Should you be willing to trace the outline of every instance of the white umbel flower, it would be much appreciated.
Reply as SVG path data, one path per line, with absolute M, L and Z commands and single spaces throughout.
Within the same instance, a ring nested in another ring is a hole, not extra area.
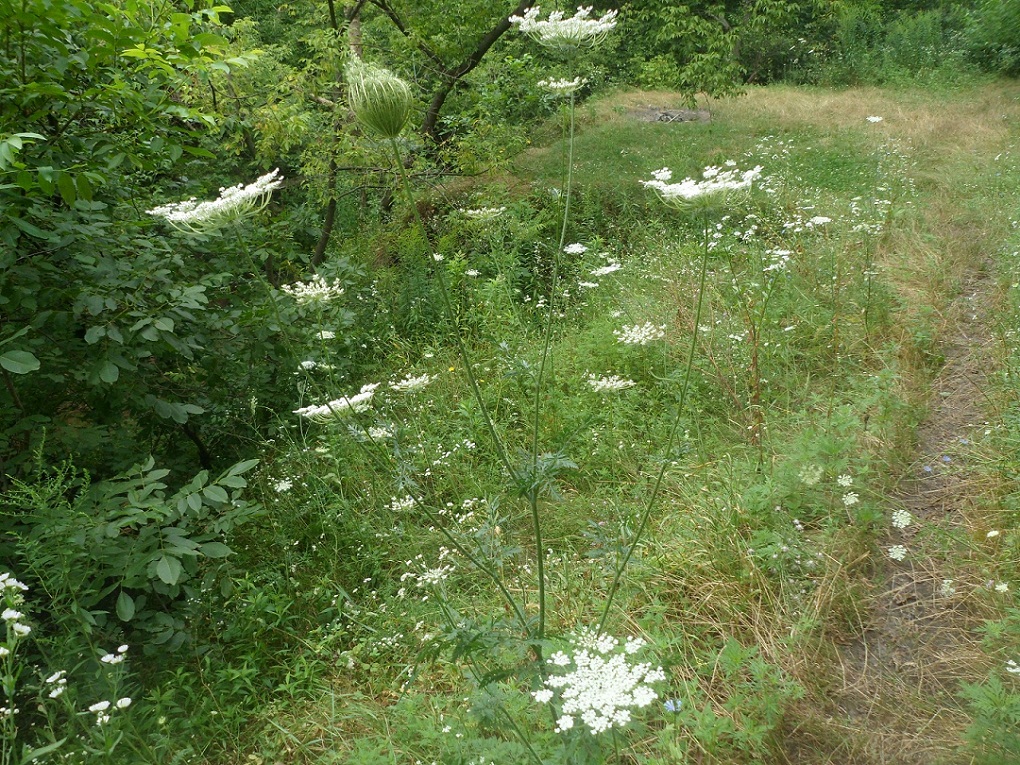
M 417 377 L 409 375 L 399 381 L 394 383 L 390 383 L 390 388 L 396 391 L 403 392 L 411 392 L 418 391 L 424 388 L 437 378 L 435 375 L 430 375 L 426 373 Z
M 220 194 L 215 200 L 199 202 L 194 198 L 180 202 L 158 206 L 147 211 L 150 215 L 162 218 L 175 228 L 186 233 L 197 234 L 208 233 L 228 222 L 246 218 L 265 208 L 273 191 L 281 186 L 283 178 L 279 178 L 279 168 L 258 178 L 254 183 L 220 189 Z
M 538 87 L 545 89 L 555 96 L 567 96 L 575 93 L 587 82 L 586 78 L 578 77 L 572 80 L 562 79 L 555 79 L 541 80 L 537 83 Z
M 587 380 L 590 387 L 596 392 L 606 392 L 623 390 L 635 386 L 636 382 L 632 380 L 622 378 L 617 375 L 598 377 L 593 374 L 589 374 Z
M 607 11 L 601 18 L 590 18 L 593 7 L 579 6 L 575 15 L 566 19 L 562 11 L 552 11 L 547 20 L 539 20 L 540 7 L 536 6 L 525 11 L 523 16 L 512 16 L 508 19 L 512 25 L 517 25 L 521 32 L 531 37 L 543 46 L 559 52 L 569 53 L 584 47 L 594 47 L 600 44 L 616 25 L 617 10 Z
M 622 344 L 629 345 L 647 345 L 648 343 L 665 337 L 664 325 L 656 326 L 647 321 L 644 325 L 625 326 L 619 330 L 614 330 L 613 334 L 617 336 L 617 341 Z
M 571 640 L 575 649 L 571 654 L 559 650 L 546 661 L 552 667 L 569 668 L 564 674 L 551 674 L 545 681 L 545 687 L 531 694 L 540 703 L 548 703 L 558 695 L 561 706 L 561 715 L 557 721 L 556 732 L 570 730 L 578 722 L 582 723 L 593 736 L 615 727 L 621 727 L 630 722 L 632 710 L 647 706 L 657 698 L 653 683 L 666 680 L 661 666 L 653 669 L 650 663 L 635 662 L 632 658 L 645 644 L 641 639 L 629 638 L 622 647 L 617 639 L 587 630 Z
M 359 393 L 352 396 L 333 400 L 325 404 L 308 406 L 293 411 L 297 415 L 321 424 L 345 417 L 351 414 L 365 412 L 369 407 L 376 388 L 380 386 L 376 382 L 362 387 Z
M 282 291 L 289 295 L 300 305 L 327 302 L 343 295 L 344 290 L 339 281 L 335 280 L 331 283 L 320 275 L 316 274 L 307 282 L 299 282 L 281 287 Z M 330 339 L 335 333 L 330 333 L 330 338 L 326 338 L 323 334 L 323 339 Z
M 704 169 L 701 181 L 689 177 L 677 183 L 669 183 L 673 172 L 666 167 L 652 173 L 653 180 L 639 182 L 646 187 L 655 190 L 665 202 L 676 205 L 685 205 L 701 198 L 750 189 L 753 183 L 761 174 L 763 168 L 759 165 L 752 169 L 742 172 L 736 168 L 724 171 L 713 165 Z

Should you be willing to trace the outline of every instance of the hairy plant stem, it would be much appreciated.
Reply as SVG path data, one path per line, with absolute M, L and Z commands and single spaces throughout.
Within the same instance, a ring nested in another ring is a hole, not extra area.
M 456 326 L 456 318 L 442 266 L 436 268 L 444 310 L 452 326 L 459 354 L 475 399 L 479 406 L 500 460 L 513 482 L 518 485 L 521 478 L 510 462 L 503 444 L 496 430 L 474 374 L 471 359 L 465 343 Z M 426 512 L 435 526 L 468 560 L 493 581 L 521 624 L 522 631 L 528 632 L 528 621 L 523 611 L 506 587 L 500 576 L 469 553 L 424 505 L 415 500 L 415 504 Z M 420 230 L 434 260 L 436 254 L 416 204 L 397 144 L 395 139 L 389 139 L 404 192 Z
M 642 514 L 638 527 L 622 561 L 616 569 L 596 631 L 600 635 L 603 631 L 625 570 L 645 530 L 658 497 L 669 462 L 669 457 L 678 433 L 687 398 L 694 357 L 698 342 L 698 335 L 704 299 L 709 249 L 709 228 L 707 211 L 703 215 L 703 248 L 693 332 L 686 362 L 680 398 L 675 418 L 670 431 L 661 465 L 650 497 Z
M 500 460 L 512 480 L 517 484 L 521 477 L 510 461 L 492 420 L 487 406 L 481 393 L 466 344 L 456 326 L 456 316 L 449 293 L 449 289 L 443 268 L 438 266 L 435 270 L 440 287 L 440 293 L 444 310 L 452 326 L 459 354 L 464 365 L 465 373 L 474 396 L 478 404 Z M 390 142 L 402 187 L 417 224 L 422 232 L 423 238 L 434 260 L 438 261 L 437 255 L 414 199 L 410 184 L 396 140 L 391 138 Z
M 571 92 L 567 113 L 568 123 L 566 173 L 563 194 L 564 202 L 560 235 L 553 257 L 553 265 L 548 300 L 545 332 L 541 357 L 535 381 L 534 412 L 531 477 L 533 482 L 528 498 L 531 511 L 535 541 L 539 602 L 539 618 L 537 636 L 539 640 L 545 638 L 546 604 L 544 549 L 538 500 L 538 472 L 542 384 L 549 357 L 555 318 L 555 304 L 560 260 L 560 256 L 565 246 L 571 199 L 574 138 L 574 112 L 575 96 Z

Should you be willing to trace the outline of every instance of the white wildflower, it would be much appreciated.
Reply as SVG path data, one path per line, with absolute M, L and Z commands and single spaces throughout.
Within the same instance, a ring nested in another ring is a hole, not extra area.
M 504 206 L 499 207 L 488 207 L 461 209 L 460 212 L 466 217 L 474 220 L 487 221 L 497 218 L 503 214 L 508 209 Z
M 707 167 L 703 173 L 703 179 L 699 181 L 689 177 L 677 183 L 667 183 L 672 174 L 667 167 L 652 173 L 653 181 L 639 181 L 644 186 L 655 190 L 665 202 L 681 205 L 706 196 L 749 189 L 754 181 L 761 175 L 762 166 L 757 166 L 750 170 L 742 172 L 737 169 L 722 171 L 715 167 Z
M 647 321 L 644 325 L 625 326 L 619 330 L 614 330 L 613 334 L 617 336 L 617 342 L 628 345 L 645 345 L 655 340 L 662 339 L 665 335 L 665 325 L 656 326 Z
M 332 420 L 344 417 L 353 413 L 360 413 L 366 411 L 369 407 L 375 390 L 380 384 L 375 383 L 362 386 L 360 392 L 348 398 L 336 399 L 321 405 L 314 405 L 294 410 L 295 414 L 318 423 L 326 423 Z
M 4 621 L 14 621 L 23 617 L 24 614 L 14 609 L 10 608 L 6 608 L 0 616 Z
M 810 486 L 816 485 L 821 479 L 823 472 L 822 467 L 817 465 L 806 465 L 799 471 L 799 478 L 805 485 Z
M 940 586 L 939 592 L 942 597 L 950 597 L 956 593 L 956 589 L 953 585 L 953 579 L 943 579 Z
M 565 674 L 546 677 L 544 689 L 533 693 L 533 697 L 541 703 L 547 703 L 558 695 L 562 713 L 556 724 L 556 732 L 568 731 L 580 720 L 593 736 L 610 729 L 626 725 L 631 719 L 631 710 L 647 706 L 658 697 L 651 684 L 664 680 L 665 675 L 661 667 L 653 669 L 650 663 L 631 663 L 630 657 L 643 647 L 644 643 L 638 639 L 628 639 L 621 652 L 618 640 L 588 630 L 571 640 L 576 649 L 572 654 L 557 652 L 546 661 L 553 667 L 571 668 Z
M 888 554 L 890 558 L 896 561 L 903 561 L 907 554 L 907 549 L 902 545 L 895 545 L 888 548 Z
M 219 197 L 211 201 L 199 202 L 194 198 L 180 202 L 155 207 L 147 211 L 148 214 L 165 219 L 172 227 L 187 233 L 198 234 L 207 233 L 232 220 L 239 220 L 253 215 L 266 207 L 273 191 L 282 185 L 282 178 L 278 178 L 279 168 L 258 178 L 254 183 L 245 186 L 239 185 L 227 188 L 221 188 Z
M 616 24 L 617 10 L 610 10 L 598 19 L 589 18 L 593 7 L 578 7 L 576 14 L 571 18 L 564 18 L 564 13 L 560 11 L 553 11 L 546 20 L 539 20 L 540 7 L 536 6 L 525 11 L 523 16 L 512 16 L 508 19 L 512 25 L 517 25 L 522 33 L 532 37 L 540 44 L 551 49 L 563 52 L 570 52 L 582 47 L 595 47 L 603 41 Z
M 300 305 L 304 305 L 314 303 L 327 302 L 344 294 L 344 289 L 337 279 L 331 284 L 320 275 L 316 274 L 307 282 L 297 282 L 291 285 L 282 285 L 282 291 L 289 295 Z
M 0 574 L 0 591 L 8 589 L 23 591 L 27 591 L 28 587 L 18 580 L 13 577 L 10 573 L 6 572 Z
M 124 709 L 131 705 L 132 699 L 128 697 L 124 697 L 117 700 L 115 706 L 119 709 Z
M 330 330 L 321 330 L 317 335 L 318 339 L 323 340 L 330 340 L 335 339 L 336 336 L 334 331 Z
M 537 83 L 539 87 L 549 91 L 554 95 L 560 96 L 570 95 L 574 93 L 588 81 L 584 78 L 578 77 L 572 80 L 562 79 L 556 79 L 542 80 Z
M 612 375 L 608 377 L 598 377 L 593 374 L 589 374 L 587 382 L 595 392 L 619 391 L 637 385 L 633 380 L 622 378 L 616 375 Z
M 123 662 L 125 657 L 121 654 L 108 653 L 108 654 L 103 655 L 100 659 L 101 662 L 111 665 L 115 665 Z
M 111 706 L 110 702 L 104 700 L 93 704 L 88 707 L 88 711 L 95 713 L 106 711 Z
M 622 266 L 619 262 L 611 261 L 606 265 L 588 272 L 593 276 L 600 277 L 608 275 L 621 269 Z
M 293 486 L 293 482 L 289 479 L 282 479 L 276 482 L 275 481 L 273 488 L 275 492 L 280 493 L 284 493 L 289 491 Z
M 31 633 L 31 626 L 18 622 L 14 622 L 11 627 L 16 636 L 20 637 L 24 637 Z
M 899 529 L 905 529 L 912 523 L 913 518 L 910 512 L 902 508 L 898 508 L 892 512 L 892 526 Z
M 10 655 L 10 651 L 6 646 L 0 645 L 0 658 L 6 657 L 6 656 Z
M 410 495 L 408 495 L 403 498 L 391 497 L 390 509 L 395 512 L 401 512 L 413 509 L 416 503 L 415 499 Z
M 1005 593 L 1009 591 L 1009 587 L 1008 583 L 1001 582 L 996 584 L 994 588 L 996 592 Z
M 1006 670 L 1008 673 L 1020 675 L 1020 665 L 1018 665 L 1016 661 L 1011 659 L 1006 662 Z
M 853 492 L 848 492 L 842 496 L 842 501 L 845 507 L 849 508 L 859 503 L 859 497 L 857 493 Z
M 873 123 L 878 123 L 883 121 L 883 117 L 879 116 L 869 116 L 866 118 L 868 122 Z
M 824 216 L 814 216 L 806 223 L 810 226 L 814 226 L 823 225 L 833 222 L 831 218 Z
M 564 253 L 574 255 L 579 255 L 585 253 L 588 249 L 586 246 L 580 243 L 572 243 L 564 247 Z
M 987 531 L 986 538 L 994 538 L 996 537 L 1001 533 L 997 530 L 992 530 L 988 532 Z
M 837 483 L 840 487 L 849 488 L 853 483 L 853 478 L 849 475 L 843 474 L 845 475 L 840 475 L 837 479 Z
M 424 388 L 436 379 L 436 375 L 424 374 L 416 377 L 409 375 L 402 380 L 390 384 L 391 389 L 401 392 L 415 392 Z

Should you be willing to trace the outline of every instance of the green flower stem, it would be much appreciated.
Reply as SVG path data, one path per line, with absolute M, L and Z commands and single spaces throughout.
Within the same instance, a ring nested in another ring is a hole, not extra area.
M 564 206 L 559 241 L 553 256 L 553 268 L 548 301 L 545 333 L 541 358 L 535 382 L 534 417 L 532 444 L 532 479 L 534 483 L 528 495 L 532 518 L 535 541 L 539 600 L 539 620 L 537 634 L 539 641 L 545 637 L 546 605 L 544 549 L 538 501 L 538 488 L 537 483 L 539 452 L 542 383 L 549 358 L 555 318 L 555 302 L 561 253 L 566 243 L 566 235 L 569 218 L 572 184 L 574 137 L 574 111 L 575 97 L 572 91 L 568 108 L 568 119 L 569 123 L 567 144 L 566 179 L 564 186 Z
M 520 476 L 511 464 L 493 423 L 472 368 L 472 362 L 465 343 L 455 325 L 455 315 L 442 267 L 436 269 L 439 280 L 444 309 L 448 318 L 454 325 L 454 334 L 462 362 L 474 396 L 479 405 L 501 462 L 515 483 L 520 482 Z M 456 549 L 494 582 L 513 611 L 523 630 L 527 631 L 527 620 L 521 608 L 511 594 L 499 575 L 473 555 L 453 537 L 437 517 L 415 498 L 415 504 L 427 514 L 430 520 Z M 431 253 L 435 255 L 432 245 L 414 199 L 399 150 L 395 139 L 389 139 L 405 194 Z
M 516 618 L 521 624 L 523 630 L 527 629 L 527 619 L 521 608 L 511 594 L 499 574 L 474 555 L 448 530 L 439 517 L 430 510 L 427 506 L 412 495 L 411 497 L 416 507 L 424 513 L 432 525 L 440 531 L 450 544 L 474 566 L 492 580 L 499 590 L 504 599 L 513 611 Z
M 464 341 L 456 327 L 456 316 L 449 293 L 449 289 L 443 268 L 436 268 L 444 310 L 453 327 L 459 354 L 464 365 L 465 372 L 474 396 L 479 406 L 488 430 L 492 438 L 500 460 L 512 480 L 516 483 L 522 479 L 511 463 L 503 444 L 496 430 L 474 374 L 471 358 Z M 434 258 L 437 254 L 434 249 L 414 199 L 396 140 L 391 138 L 390 142 L 398 171 L 406 197 L 425 241 Z
M 693 333 L 686 363 L 680 399 L 677 408 L 676 416 L 670 431 L 662 463 L 636 532 L 624 558 L 616 570 L 596 632 L 601 634 L 608 618 L 613 601 L 618 591 L 623 574 L 644 532 L 659 494 L 669 462 L 668 457 L 676 440 L 686 402 L 697 343 L 704 298 L 709 250 L 709 229 L 707 212 L 703 219 L 703 249 Z

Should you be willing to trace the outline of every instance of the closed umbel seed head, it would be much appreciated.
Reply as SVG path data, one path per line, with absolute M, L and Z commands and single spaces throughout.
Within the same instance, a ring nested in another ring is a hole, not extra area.
M 364 127 L 384 138 L 397 138 L 409 119 L 412 103 L 412 96 L 409 84 L 385 69 L 355 61 L 347 65 L 346 74 L 349 88 L 348 95 L 350 106 L 358 120 Z

